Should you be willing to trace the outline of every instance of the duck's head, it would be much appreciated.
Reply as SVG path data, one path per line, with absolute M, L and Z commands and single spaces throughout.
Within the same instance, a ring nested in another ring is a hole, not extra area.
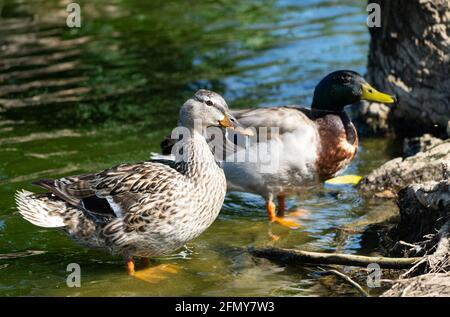
M 315 89 L 313 98 L 312 109 L 318 110 L 322 110 L 325 112 L 342 112 L 345 106 L 364 100 L 389 104 L 395 102 L 395 98 L 392 96 L 378 91 L 369 84 L 361 75 L 356 72 L 347 70 L 340 70 L 331 73 L 321 80 Z
M 182 107 L 180 111 L 180 123 L 181 125 L 190 129 L 199 128 L 205 129 L 211 127 L 231 128 L 242 134 L 249 134 L 249 132 L 241 126 L 235 118 L 231 115 L 227 104 L 222 96 L 212 91 L 201 89 L 195 93 L 193 97 L 187 100 Z

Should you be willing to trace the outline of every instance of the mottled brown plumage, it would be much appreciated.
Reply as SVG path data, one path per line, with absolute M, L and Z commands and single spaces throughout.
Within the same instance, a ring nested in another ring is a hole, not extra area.
M 222 168 L 216 163 L 203 134 L 203 129 L 208 126 L 231 125 L 237 126 L 237 121 L 229 114 L 227 105 L 221 96 L 209 91 L 201 90 L 184 104 L 180 111 L 180 125 L 187 133 L 180 144 L 183 148 L 183 156 L 174 161 L 164 160 L 155 160 L 146 162 L 118 165 L 98 173 L 86 174 L 53 180 L 42 180 L 34 183 L 50 191 L 46 194 L 35 194 L 25 191 L 20 191 L 15 195 L 19 211 L 25 219 L 38 226 L 62 228 L 72 239 L 85 246 L 100 249 L 105 249 L 128 258 L 133 256 L 152 257 L 168 254 L 194 239 L 210 226 L 217 216 L 222 205 L 226 189 L 226 181 Z M 193 123 L 200 119 L 200 128 Z

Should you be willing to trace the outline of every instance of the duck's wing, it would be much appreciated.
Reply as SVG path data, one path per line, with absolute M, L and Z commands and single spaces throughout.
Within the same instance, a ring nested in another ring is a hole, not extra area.
M 133 222 L 143 215 L 147 209 L 142 207 L 153 205 L 149 203 L 156 197 L 160 197 L 181 184 L 178 178 L 182 176 L 174 167 L 174 162 L 161 160 L 157 162 L 146 162 L 134 164 L 122 164 L 99 173 L 68 177 L 56 180 L 41 180 L 34 183 L 46 189 L 56 196 L 70 204 L 83 210 L 89 217 L 108 222 L 115 218 L 120 218 L 125 225 L 133 227 Z
M 235 110 L 231 111 L 232 115 L 238 120 L 240 124 L 247 128 L 255 128 L 258 134 L 258 128 L 268 128 L 275 127 L 279 129 L 279 135 L 292 132 L 296 130 L 301 126 L 307 125 L 310 126 L 314 124 L 310 117 L 310 110 L 299 106 L 283 106 L 281 107 L 273 107 L 249 109 Z
M 308 129 L 314 125 L 311 115 L 311 110 L 297 105 L 290 106 L 272 107 L 231 110 L 231 114 L 238 120 L 240 124 L 246 128 L 254 128 L 258 138 L 262 132 L 259 128 L 268 128 L 265 136 L 266 140 L 270 140 L 274 135 L 270 128 L 278 128 L 278 135 L 281 136 L 284 134 L 295 132 L 305 128 Z M 243 147 L 246 143 L 246 137 L 230 130 L 226 137 L 226 142 L 220 143 L 224 146 L 225 153 L 232 153 Z M 161 149 L 162 155 L 152 155 L 152 158 L 159 158 L 174 159 L 171 155 L 172 149 L 177 140 L 171 138 L 169 133 L 161 143 Z M 222 135 L 224 130 L 217 128 L 209 128 L 208 133 L 207 140 L 211 139 L 210 134 Z M 215 155 L 218 160 L 222 160 L 223 158 L 221 149 L 216 148 Z M 212 145 L 214 145 L 214 141 L 207 141 Z

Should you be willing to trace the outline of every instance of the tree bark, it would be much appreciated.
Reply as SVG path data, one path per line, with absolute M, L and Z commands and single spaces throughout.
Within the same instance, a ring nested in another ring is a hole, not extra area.
M 371 38 L 368 60 L 368 70 L 367 79 L 376 87 L 396 95 L 399 102 L 391 107 L 374 103 L 364 103 L 358 110 L 358 121 L 366 127 L 369 133 L 384 133 L 392 131 L 401 136 L 416 136 L 428 133 L 443 137 L 450 137 L 450 6 L 449 0 L 369 0 L 369 3 L 378 3 L 381 8 L 381 27 L 369 27 Z

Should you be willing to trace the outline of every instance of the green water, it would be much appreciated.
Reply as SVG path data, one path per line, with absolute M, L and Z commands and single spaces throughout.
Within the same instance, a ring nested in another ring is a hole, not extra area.
M 55 178 L 67 175 L 100 170 L 122 162 L 142 161 L 159 148 L 160 139 L 176 124 L 178 107 L 199 88 L 208 88 L 223 94 L 231 107 L 237 108 L 301 103 L 309 105 L 314 86 L 323 75 L 335 69 L 348 68 L 364 73 L 369 37 L 365 24 L 365 1 L 234 1 L 177 1 L 169 0 L 145 1 L 78 1 L 82 9 L 82 29 L 70 29 L 65 26 L 65 1 L 44 1 L 2 0 L 0 7 L 0 254 L 42 249 L 43 254 L 0 261 L 0 296 L 25 295 L 102 296 L 106 295 L 295 296 L 342 295 L 337 291 L 320 283 L 313 267 L 292 269 L 249 256 L 244 249 L 248 246 L 272 245 L 313 250 L 368 254 L 376 251 L 376 236 L 368 234 L 337 235 L 338 229 L 348 224 L 369 218 L 384 210 L 394 208 L 392 204 L 363 199 L 352 187 L 324 188 L 288 198 L 288 208 L 304 208 L 312 211 L 301 229 L 289 231 L 273 226 L 273 231 L 283 236 L 277 243 L 269 240 L 263 199 L 247 194 L 229 194 L 218 219 L 203 235 L 173 256 L 158 261 L 178 264 L 180 272 L 155 286 L 126 276 L 122 258 L 78 247 L 58 231 L 35 227 L 22 219 L 15 209 L 13 195 L 17 189 L 37 190 L 29 182 L 44 177 Z M 389 141 L 380 139 L 362 139 L 358 155 L 347 172 L 364 175 L 395 155 L 394 146 Z M 82 271 L 82 288 L 69 288 L 65 285 L 68 263 L 79 263 Z

